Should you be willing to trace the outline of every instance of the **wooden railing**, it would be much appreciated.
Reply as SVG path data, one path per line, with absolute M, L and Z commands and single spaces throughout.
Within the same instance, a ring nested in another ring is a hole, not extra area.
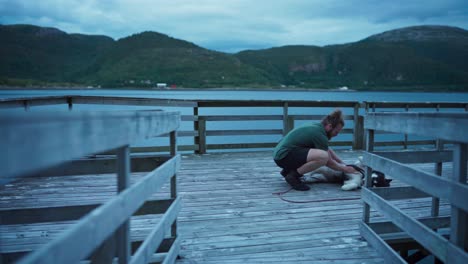
M 76 263 L 89 257 L 95 263 L 110 263 L 116 256 L 119 263 L 146 263 L 154 261 L 174 262 L 179 251 L 180 239 L 177 235 L 176 220 L 181 207 L 181 199 L 177 195 L 176 174 L 180 165 L 180 156 L 176 154 L 177 144 L 177 130 L 180 124 L 180 115 L 176 112 L 155 111 L 53 112 L 10 113 L 6 115 L 0 115 L 0 144 L 2 148 L 0 155 L 0 183 L 5 184 L 23 177 L 48 176 L 60 176 L 103 173 L 117 173 L 117 194 L 103 204 L 69 205 L 41 208 L 12 208 L 0 210 L 0 225 L 14 225 L 75 220 L 74 224 L 49 243 L 21 258 L 18 263 Z M 156 162 L 152 159 L 130 157 L 130 146 L 139 140 L 157 136 L 163 134 L 170 134 L 170 154 Z M 164 214 L 143 242 L 130 240 L 130 217 L 145 214 Z M 170 199 L 153 201 L 147 200 L 168 181 L 170 182 Z M 155 251 L 165 238 L 166 233 L 170 234 L 172 244 L 167 252 L 154 255 Z M 82 157 L 109 150 L 115 150 L 116 156 L 111 157 L 87 159 Z M 148 172 L 142 179 L 130 185 L 130 176 L 131 172 Z M 6 253 L 4 247 L 0 247 L 0 263 Z M 132 256 L 131 250 L 135 243 L 140 245 Z
M 87 104 L 100 105 L 143 106 L 148 107 L 167 107 L 173 109 L 181 110 L 182 129 L 178 133 L 180 140 L 192 139 L 192 143 L 179 144 L 178 149 L 182 151 L 193 151 L 201 155 L 212 150 L 241 149 L 271 149 L 276 145 L 282 135 L 294 128 L 296 124 L 305 120 L 312 121 L 319 121 L 325 113 L 324 109 L 340 108 L 344 111 L 347 124 L 340 134 L 344 138 L 351 138 L 351 140 L 342 140 L 338 138 L 331 141 L 331 146 L 351 147 L 355 149 L 364 149 L 365 140 L 363 124 L 363 117 L 367 112 L 392 111 L 468 111 L 468 102 L 369 102 L 347 101 L 317 101 L 285 100 L 201 100 L 195 101 L 187 100 L 140 98 L 91 96 L 51 96 L 47 97 L 8 99 L 0 99 L 0 108 L 23 108 L 27 110 L 33 107 L 46 105 L 61 104 L 66 104 L 71 111 L 75 105 Z M 374 147 L 390 147 L 407 148 L 411 146 L 426 145 L 435 146 L 438 142 L 434 139 L 409 139 L 407 135 L 402 135 L 400 139 L 377 138 Z M 208 128 L 213 124 L 219 124 L 219 122 L 229 122 L 241 124 L 264 121 L 275 122 L 278 128 L 263 129 L 260 124 L 254 129 L 243 129 L 241 125 L 235 129 Z M 237 137 L 254 136 L 249 138 L 250 142 L 238 143 L 221 142 L 216 144 L 209 143 L 209 139 L 219 138 L 221 136 Z M 212 110 L 219 108 L 238 111 L 249 109 L 254 113 L 231 115 L 224 113 L 206 114 L 201 112 Z M 168 146 L 132 148 L 132 152 L 161 152 L 168 151 Z M 277 136 L 268 142 L 252 142 L 252 137 L 271 136 Z M 312 113 L 321 110 L 321 114 L 295 114 L 293 110 L 310 109 Z M 256 109 L 270 109 L 278 113 L 254 114 Z M 444 145 L 443 141 L 438 143 Z
M 467 173 L 468 149 L 468 113 L 369 113 L 365 118 L 365 128 L 367 132 L 367 151 L 364 156 L 364 163 L 367 167 L 366 184 L 362 191 L 362 198 L 364 202 L 364 208 L 363 219 L 360 225 L 361 233 L 381 254 L 388 263 L 406 263 L 406 257 L 409 250 L 426 250 L 445 263 L 468 263 L 468 196 Z M 375 152 L 374 147 L 374 140 L 375 131 L 385 131 L 397 133 L 405 133 L 433 137 L 438 139 L 451 141 L 453 145 L 449 151 L 438 148 L 430 151 L 417 151 Z M 432 209 L 429 215 L 422 217 L 412 217 L 391 202 L 395 200 L 432 197 Z M 391 177 L 410 185 L 407 187 L 372 187 L 371 170 L 381 171 Z M 422 171 L 406 165 L 412 163 L 435 163 L 435 173 Z M 450 205 L 451 211 L 450 216 L 439 216 L 439 199 L 447 200 Z M 442 177 L 442 162 L 452 162 L 453 172 L 451 178 Z M 372 221 L 370 214 L 370 208 L 377 210 L 378 214 L 382 215 L 389 221 Z

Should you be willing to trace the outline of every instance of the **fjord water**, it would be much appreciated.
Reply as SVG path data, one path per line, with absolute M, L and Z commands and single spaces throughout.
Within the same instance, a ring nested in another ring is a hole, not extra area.
M 197 100 L 208 99 L 231 100 L 311 100 L 334 101 L 385 101 L 396 102 L 400 101 L 407 102 L 435 101 L 442 102 L 468 102 L 468 91 L 464 93 L 438 92 L 362 92 L 348 91 L 282 90 L 182 90 L 138 90 L 76 89 L 71 90 L 0 90 L 0 98 L 11 98 L 41 96 L 62 95 L 83 95 L 106 96 L 139 97 L 158 98 L 181 99 Z

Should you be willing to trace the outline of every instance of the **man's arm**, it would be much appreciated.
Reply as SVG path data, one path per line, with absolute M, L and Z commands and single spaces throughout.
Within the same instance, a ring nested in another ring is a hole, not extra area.
M 336 154 L 330 147 L 328 150 L 328 151 L 330 158 L 333 159 L 339 163 L 344 163 Z
M 341 171 L 347 173 L 357 173 L 357 172 L 354 168 L 350 166 L 346 166 L 342 161 L 333 151 L 334 150 L 329 149 L 328 151 L 329 155 L 329 158 L 327 163 L 326 166 L 334 170 Z

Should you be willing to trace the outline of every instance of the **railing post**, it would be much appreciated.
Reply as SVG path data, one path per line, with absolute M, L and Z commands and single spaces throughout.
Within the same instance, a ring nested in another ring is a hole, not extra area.
M 113 257 L 118 256 L 118 263 L 121 264 L 128 263 L 130 259 L 130 222 L 128 218 L 118 229 L 93 252 L 90 259 L 92 263 L 112 263 Z M 116 149 L 117 159 L 117 192 L 120 193 L 130 186 L 130 149 L 128 145 Z
M 174 131 L 170 132 L 170 155 L 174 158 L 177 154 L 177 131 Z M 176 173 L 171 177 L 170 186 L 171 186 L 170 190 L 171 194 L 171 198 L 176 199 L 177 197 L 177 173 Z M 171 228 L 171 236 L 176 238 L 177 234 L 177 218 L 172 225 Z
M 468 213 L 463 210 L 456 207 L 452 205 L 451 212 L 451 228 L 450 241 L 462 249 L 466 249 L 468 246 Z M 468 149 L 468 143 L 455 143 L 453 153 L 453 176 L 452 180 L 455 182 L 466 185 L 467 179 L 467 171 Z
M 436 197 L 433 197 L 432 200 L 431 212 L 431 216 L 435 217 L 439 215 L 440 199 Z M 441 176 L 442 174 L 442 170 L 443 166 L 442 162 L 436 162 L 434 170 L 435 170 L 435 174 Z M 435 146 L 436 150 L 438 151 L 442 151 L 444 147 L 444 145 L 441 139 L 436 139 Z M 437 112 L 441 111 L 440 110 L 440 104 L 437 104 L 436 109 Z
M 193 108 L 194 126 L 194 131 L 195 131 L 199 134 L 194 136 L 194 144 L 197 145 L 198 145 L 198 149 L 195 149 L 194 152 L 196 154 L 200 154 L 200 150 L 199 135 L 200 130 L 199 129 L 199 122 L 198 118 L 199 112 L 198 103 L 197 106 Z
M 408 135 L 406 132 L 404 135 L 404 149 L 408 149 Z M 405 112 L 409 112 L 409 106 L 407 103 L 405 106 Z
M 24 109 L 25 111 L 29 111 L 30 106 L 29 105 L 29 100 L 24 100 L 23 103 Z
M 119 194 L 130 186 L 131 161 L 130 158 L 130 149 L 128 145 L 127 146 L 122 147 L 117 150 L 117 162 L 118 170 L 117 168 L 118 183 L 117 185 Z M 130 251 L 130 221 L 128 218 L 117 231 L 117 253 L 119 264 L 124 264 L 129 262 L 131 254 Z
M 206 141 L 206 119 L 203 119 L 205 118 L 199 116 L 198 119 L 198 125 L 199 147 L 198 154 L 206 154 L 207 150 Z
M 287 130 L 286 134 L 290 131 L 294 129 L 295 125 L 294 122 L 295 124 L 295 120 L 294 116 L 288 116 L 287 126 Z
M 371 153 L 374 149 L 374 130 L 369 129 L 367 130 L 366 131 L 366 151 Z M 366 167 L 365 180 L 365 187 L 367 188 L 371 188 L 372 186 L 372 168 L 368 167 Z M 364 202 L 363 209 L 363 219 L 362 219 L 364 223 L 369 223 L 370 219 L 370 205 Z
M 363 120 L 359 115 L 359 111 L 360 107 L 359 103 L 356 103 L 354 107 L 354 118 L 353 116 L 354 123 L 353 144 L 352 148 L 354 149 L 352 150 L 362 149 L 364 148 L 363 143 L 364 139 L 364 135 Z
M 73 107 L 72 98 L 73 97 L 67 97 L 67 102 L 69 111 L 71 111 Z
M 289 132 L 289 128 L 288 111 L 288 102 L 284 102 L 283 105 L 283 136 L 284 136 Z

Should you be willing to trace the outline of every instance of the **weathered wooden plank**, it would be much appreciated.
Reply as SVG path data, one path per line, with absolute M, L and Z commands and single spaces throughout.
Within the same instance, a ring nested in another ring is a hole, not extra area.
M 31 176 L 40 177 L 79 175 L 102 174 L 112 173 L 116 172 L 117 164 L 117 160 L 115 156 L 93 156 L 95 157 L 71 160 L 38 172 L 33 173 Z M 147 172 L 151 171 L 171 158 L 170 155 L 148 155 L 144 156 L 131 156 L 131 172 Z
M 431 137 L 453 141 L 468 142 L 468 134 L 467 132 L 459 128 L 468 127 L 468 113 L 415 113 L 400 112 L 396 113 L 368 113 L 365 118 L 364 125 L 366 129 L 384 130 L 385 131 Z M 440 126 L 434 125 L 435 123 L 444 124 Z
M 223 115 L 209 116 L 211 115 L 205 115 L 204 114 L 203 119 L 207 121 L 257 121 L 262 120 L 260 121 L 275 120 L 282 120 L 284 116 L 278 115 L 235 115 L 231 116 Z
M 252 135 L 271 135 L 269 134 L 277 135 L 281 135 L 283 130 L 279 129 L 270 129 L 266 130 L 254 129 L 256 130 L 251 129 L 249 130 L 211 130 L 206 132 L 206 136 L 230 136 L 235 135 L 233 136 Z
M 241 149 L 262 148 L 272 148 L 276 146 L 278 142 L 273 142 L 271 143 L 242 143 L 222 144 L 207 144 L 207 149 L 225 149 L 223 150 L 230 149 Z M 349 146 L 353 142 L 349 141 L 333 141 L 335 142 L 330 142 L 330 146 Z
M 159 147 L 132 147 L 131 149 L 132 153 L 136 153 L 161 152 L 169 152 L 170 148 L 170 146 L 161 146 Z M 178 145 L 177 148 L 180 151 L 188 151 L 197 150 L 199 147 L 198 143 L 193 145 Z
M 293 100 L 289 100 L 285 101 L 281 100 L 202 100 L 198 101 L 199 107 L 276 107 L 283 107 L 284 103 L 287 102 L 289 107 L 350 107 L 354 107 L 356 102 L 344 101 L 315 101 Z
M 431 197 L 430 195 L 416 188 L 409 186 L 405 187 L 388 187 L 372 188 L 372 191 L 376 194 L 387 200 L 407 199 L 412 198 L 420 198 Z
M 20 98 L 0 98 L 0 108 L 16 108 L 21 107 L 26 109 L 33 106 L 54 105 L 59 104 L 65 104 L 65 105 L 69 103 L 72 97 L 68 96 L 46 96 L 42 97 L 36 97 L 32 98 L 28 97 Z
M 6 183 L 16 177 L 55 165 L 71 159 L 94 153 L 106 151 L 128 144 L 132 144 L 142 139 L 155 136 L 175 130 L 179 127 L 179 113 L 155 111 L 117 111 L 112 112 L 84 112 L 32 113 L 16 113 L 6 116 L 0 115 L 1 130 L 0 143 L 3 147 L 0 157 L 0 166 L 2 170 L 1 180 Z
M 321 121 L 324 116 L 325 115 L 288 115 L 294 120 L 307 120 L 311 121 L 312 120 Z M 345 120 L 353 120 L 353 116 L 349 115 L 344 115 L 343 118 Z
M 450 218 L 449 216 L 445 216 L 443 217 L 430 217 L 418 218 L 418 221 L 432 229 L 445 228 L 450 227 Z M 374 222 L 366 224 L 376 233 L 379 234 L 388 233 L 401 232 L 401 229 L 391 222 L 387 221 L 383 222 Z
M 377 108 L 408 108 L 406 107 L 413 108 L 434 108 L 432 109 L 441 108 L 454 108 L 465 109 L 468 103 L 464 102 L 386 102 L 378 101 L 380 102 L 374 101 L 364 101 L 364 105 L 365 104 L 370 108 L 376 107 Z
M 393 160 L 403 163 L 409 164 L 410 163 L 419 163 L 440 162 L 448 162 L 452 161 L 452 151 L 435 151 L 425 150 L 421 151 L 415 150 L 410 151 L 379 151 L 373 152 L 374 154 Z
M 102 204 L 89 204 L 87 205 L 63 206 L 57 207 L 35 208 L 5 209 L 0 209 L 0 217 L 2 225 L 25 224 L 34 223 L 49 222 L 66 221 L 79 219 Z M 164 200 L 158 200 L 146 201 L 143 206 L 138 209 L 134 214 L 136 216 L 150 214 L 159 214 L 165 212 L 174 199 L 166 199 Z M 91 191 L 90 195 L 92 195 Z
M 194 101 L 182 99 L 169 99 L 147 98 L 125 97 L 99 96 L 86 96 L 76 95 L 72 97 L 72 103 L 77 104 L 87 104 L 110 105 L 122 105 L 145 106 L 152 106 L 175 107 L 194 107 L 198 104 Z

